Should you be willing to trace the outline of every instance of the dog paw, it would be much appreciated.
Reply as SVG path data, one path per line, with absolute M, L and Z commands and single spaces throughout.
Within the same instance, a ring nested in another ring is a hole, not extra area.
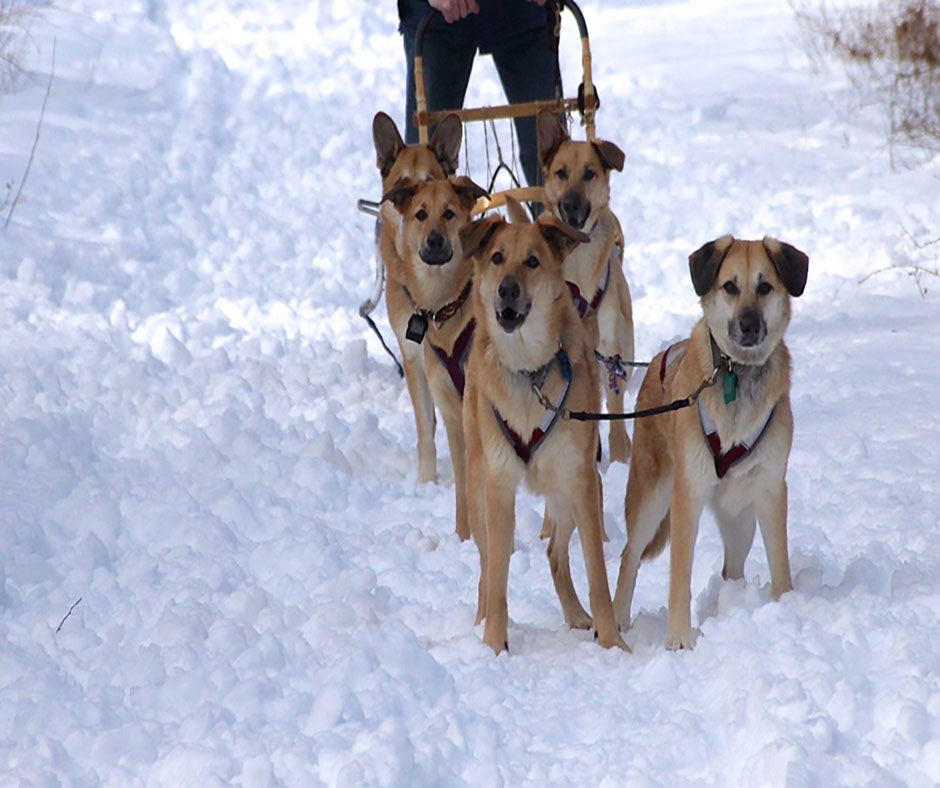
M 436 483 L 437 479 L 436 468 L 432 466 L 429 468 L 419 468 L 418 479 L 419 483 Z
M 595 641 L 602 647 L 606 649 L 616 647 L 630 654 L 631 649 L 623 639 L 619 632 L 608 633 L 602 636 L 595 630 L 594 637 Z
M 578 613 L 566 618 L 566 622 L 571 629 L 587 630 L 593 626 L 593 618 L 583 610 Z
M 670 632 L 666 639 L 665 645 L 666 649 L 673 651 L 682 650 L 693 650 L 696 637 L 694 631 L 690 628 L 679 632 Z

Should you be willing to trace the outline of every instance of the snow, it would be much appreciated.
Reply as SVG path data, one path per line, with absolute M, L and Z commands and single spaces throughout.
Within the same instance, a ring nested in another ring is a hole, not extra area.
M 624 148 L 628 166 L 612 180 L 612 203 L 624 227 L 640 358 L 687 334 L 699 311 L 687 274 L 687 253 L 720 234 L 776 235 L 810 254 L 810 280 L 789 329 L 796 433 L 788 473 L 794 592 L 773 603 L 764 549 L 754 545 L 743 582 L 721 582 L 718 529 L 704 517 L 692 576 L 693 616 L 703 633 L 692 653 L 664 651 L 668 560 L 659 559 L 639 571 L 631 654 L 611 653 L 564 626 L 540 542 L 541 502 L 522 492 L 509 588 L 511 654 L 494 658 L 474 626 L 478 555 L 454 536 L 452 475 L 442 428 L 438 433 L 440 484 L 417 483 L 414 427 L 406 390 L 356 310 L 372 280 L 372 227 L 354 200 L 379 194 L 369 124 L 379 108 L 402 122 L 404 67 L 392 3 L 219 0 L 77 0 L 68 7 L 42 6 L 32 27 L 31 76 L 1 100 L 0 175 L 15 193 L 32 143 L 56 42 L 55 76 L 32 170 L 4 238 L 0 268 L 0 783 L 7 785 L 928 785 L 940 782 L 940 461 L 938 296 L 901 273 L 866 274 L 892 264 L 936 265 L 938 225 L 936 162 L 895 170 L 877 109 L 863 107 L 838 72 L 816 73 L 801 52 L 790 6 L 782 0 L 585 1 L 600 99 L 598 133 Z M 608 573 L 614 582 L 623 545 L 626 466 L 604 467 Z M 478 64 L 467 103 L 502 100 L 491 65 Z M 574 25 L 566 19 L 563 70 L 570 88 L 580 67 Z M 471 175 L 486 179 L 482 131 L 469 142 Z M 576 543 L 571 567 L 583 599 L 587 583 Z

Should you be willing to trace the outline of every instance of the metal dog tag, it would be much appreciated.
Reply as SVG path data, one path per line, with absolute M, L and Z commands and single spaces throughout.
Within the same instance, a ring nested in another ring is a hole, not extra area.
M 427 332 L 428 328 L 428 319 L 424 314 L 418 313 L 414 313 L 409 320 L 406 331 L 406 338 L 411 341 L 420 344 Z

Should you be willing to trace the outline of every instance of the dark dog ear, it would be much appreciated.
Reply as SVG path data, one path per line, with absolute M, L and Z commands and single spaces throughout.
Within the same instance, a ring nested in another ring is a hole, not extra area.
M 392 202 L 395 207 L 399 212 L 403 213 L 414 197 L 421 184 L 417 180 L 410 178 L 403 178 L 391 187 L 382 197 L 382 202 L 387 201 Z
M 689 266 L 692 280 L 695 291 L 698 296 L 703 296 L 710 290 L 717 278 L 722 261 L 731 247 L 734 239 L 731 235 L 726 235 L 705 244 L 689 256 Z
M 446 176 L 456 173 L 459 162 L 459 150 L 462 139 L 462 124 L 457 114 L 451 113 L 446 116 L 436 127 L 433 135 L 429 143 L 430 148 L 438 160 Z
M 603 166 L 608 171 L 612 169 L 619 172 L 623 170 L 625 159 L 625 154 L 618 146 L 611 142 L 599 140 L 591 143 L 594 149 L 600 159 Z
M 539 159 L 543 167 L 547 168 L 561 144 L 570 138 L 558 117 L 549 110 L 541 110 L 537 117 L 537 133 L 539 153 Z
M 590 237 L 581 231 L 576 229 L 552 216 L 540 217 L 536 224 L 543 238 L 557 257 L 559 262 L 564 260 L 572 250 L 582 243 L 590 243 Z
M 501 217 L 492 215 L 467 224 L 458 232 L 465 259 L 476 256 L 486 248 L 496 231 L 506 223 Z
M 467 176 L 452 177 L 449 180 L 462 206 L 469 211 L 473 208 L 479 198 L 488 196 L 487 191 L 474 182 Z
M 791 296 L 798 297 L 803 293 L 807 279 L 809 258 L 806 254 L 791 245 L 766 236 L 762 243 L 785 287 Z
M 372 126 L 374 144 L 377 156 L 377 166 L 383 178 L 388 174 L 401 150 L 406 146 L 393 120 L 385 112 L 378 112 L 374 117 Z

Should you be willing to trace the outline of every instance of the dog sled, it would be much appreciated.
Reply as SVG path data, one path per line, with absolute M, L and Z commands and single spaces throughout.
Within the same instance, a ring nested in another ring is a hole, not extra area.
M 432 9 L 422 22 L 416 33 L 414 67 L 416 110 L 414 118 L 420 143 L 428 144 L 431 128 L 449 114 L 456 114 L 463 124 L 477 122 L 490 123 L 494 121 L 536 116 L 544 109 L 561 116 L 571 117 L 576 112 L 580 117 L 589 141 L 595 140 L 595 117 L 599 104 L 592 74 L 592 60 L 587 26 L 582 11 L 574 0 L 555 0 L 554 29 L 553 34 L 557 42 L 559 36 L 562 10 L 567 9 L 573 15 L 578 29 L 581 45 L 582 79 L 575 97 L 565 98 L 561 93 L 559 80 L 556 90 L 557 96 L 552 99 L 455 110 L 428 110 L 423 53 L 424 37 L 429 24 L 441 12 Z M 507 199 L 512 198 L 520 202 L 544 202 L 544 193 L 542 187 L 522 187 L 510 168 L 502 159 L 502 154 L 497 140 L 499 164 L 492 176 L 488 196 L 479 198 L 471 213 L 477 215 L 506 205 Z M 376 218 L 376 247 L 374 280 L 369 296 L 359 307 L 359 314 L 367 322 L 397 366 L 401 377 L 405 374 L 396 356 L 386 342 L 371 316 L 380 301 L 385 283 L 385 269 L 377 248 L 380 228 L 380 201 L 360 199 L 356 205 L 360 211 Z M 494 192 L 495 180 L 501 169 L 507 169 L 517 187 Z

